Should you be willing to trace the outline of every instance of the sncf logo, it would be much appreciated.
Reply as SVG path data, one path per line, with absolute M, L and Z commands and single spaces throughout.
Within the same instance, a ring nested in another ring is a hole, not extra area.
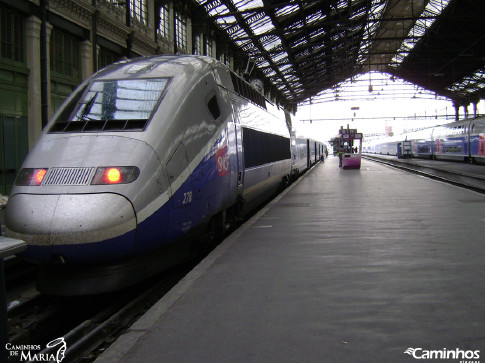
M 230 164 L 229 159 L 228 148 L 229 147 L 225 146 L 217 150 L 216 155 L 216 160 L 218 172 L 219 176 L 223 176 L 229 174 L 230 172 Z

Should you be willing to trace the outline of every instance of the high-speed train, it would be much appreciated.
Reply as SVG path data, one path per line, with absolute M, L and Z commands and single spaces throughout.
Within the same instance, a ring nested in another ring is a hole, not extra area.
M 482 116 L 427 128 L 405 134 L 384 139 L 367 141 L 363 148 L 363 152 L 392 155 L 396 155 L 397 149 L 397 144 L 405 139 L 411 141 L 413 157 L 430 158 L 441 160 L 449 160 L 462 161 L 485 164 L 485 117 Z
M 227 221 L 240 218 L 312 165 L 324 154 L 324 143 L 300 137 L 292 130 L 290 114 L 268 100 L 223 64 L 209 57 L 195 56 L 159 56 L 124 61 L 103 69 L 81 84 L 58 110 L 25 160 L 19 173 L 9 199 L 6 212 L 7 235 L 27 241 L 28 247 L 21 257 L 40 265 L 37 287 L 42 292 L 66 295 L 101 293 L 127 286 L 183 260 L 191 254 L 194 238 L 209 230 L 211 236 L 223 234 Z

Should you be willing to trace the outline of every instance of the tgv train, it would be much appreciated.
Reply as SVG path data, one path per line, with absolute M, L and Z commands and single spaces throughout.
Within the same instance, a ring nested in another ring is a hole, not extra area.
M 191 255 L 194 237 L 209 231 L 212 236 L 224 233 L 226 222 L 240 218 L 318 160 L 324 153 L 324 143 L 298 137 L 291 130 L 291 116 L 281 108 L 273 104 L 227 67 L 212 58 L 196 56 L 159 56 L 125 61 L 103 69 L 81 84 L 56 113 L 23 163 L 10 196 L 6 212 L 7 235 L 27 241 L 28 246 L 24 258 L 40 265 L 37 287 L 42 292 L 69 295 L 106 292 L 132 284 L 160 270 L 167 268 Z
M 431 127 L 390 138 L 369 141 L 364 145 L 363 152 L 396 155 L 397 149 L 397 144 L 405 139 L 411 141 L 412 147 L 412 153 L 414 157 L 439 159 L 440 160 L 451 160 L 471 162 L 485 164 L 485 117 L 477 117 L 475 118 L 462 120 L 443 125 Z

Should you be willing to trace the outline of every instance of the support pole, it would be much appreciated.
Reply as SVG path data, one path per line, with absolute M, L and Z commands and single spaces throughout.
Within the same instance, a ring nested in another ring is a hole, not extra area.
M 98 69 L 98 62 L 97 41 L 97 27 L 98 13 L 96 0 L 92 0 L 92 4 L 95 9 L 94 13 L 92 17 L 92 31 L 91 29 L 92 35 L 92 56 L 93 68 L 93 72 L 96 72 Z
M 40 0 L 40 16 L 41 20 L 40 39 L 40 49 L 41 71 L 41 117 L 42 127 L 46 126 L 48 122 L 48 84 L 47 43 L 47 10 L 48 0 Z
M 132 29 L 127 38 L 127 57 L 130 58 L 133 56 L 132 50 L 133 48 L 134 33 Z M 124 3 L 126 3 L 126 11 L 125 18 L 126 26 L 130 28 L 131 30 L 131 5 L 129 0 L 128 0 Z

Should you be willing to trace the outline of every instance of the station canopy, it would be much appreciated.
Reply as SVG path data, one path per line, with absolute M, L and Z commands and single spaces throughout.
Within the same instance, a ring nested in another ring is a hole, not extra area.
M 309 1 L 267 0 L 196 0 L 218 28 L 224 31 L 235 45 L 246 54 L 269 84 L 276 89 L 287 106 L 294 108 L 300 103 L 353 77 L 373 71 L 388 73 L 452 100 L 458 105 L 466 105 L 485 97 L 485 28 L 483 24 L 485 12 L 485 0 L 331 0 Z

